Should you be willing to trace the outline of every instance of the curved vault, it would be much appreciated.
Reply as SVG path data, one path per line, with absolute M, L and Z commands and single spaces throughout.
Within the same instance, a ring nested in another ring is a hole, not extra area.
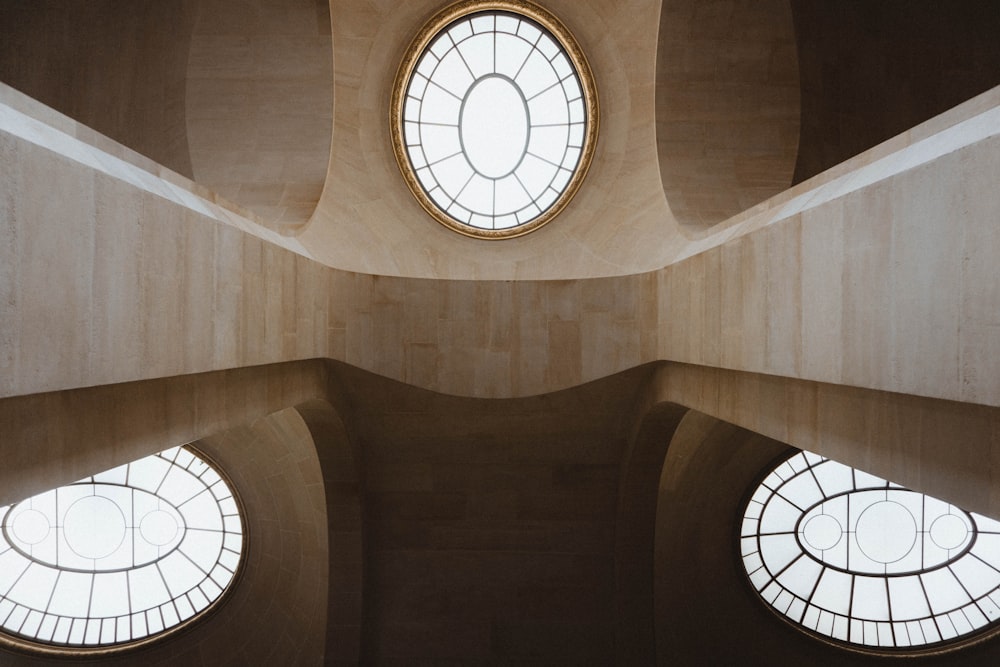
M 329 159 L 333 114 L 333 70 L 330 20 L 327 4 L 301 0 L 275 0 L 246 2 L 228 1 L 195 4 L 183 100 L 193 180 L 252 211 L 263 224 L 290 234 L 307 222 L 314 211 L 324 184 Z

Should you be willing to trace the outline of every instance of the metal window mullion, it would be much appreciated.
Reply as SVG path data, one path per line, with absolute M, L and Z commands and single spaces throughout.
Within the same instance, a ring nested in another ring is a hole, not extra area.
M 540 31 L 538 36 L 533 43 L 519 36 L 522 40 L 530 45 L 528 52 L 520 66 L 512 79 L 516 81 L 518 76 L 520 75 L 531 56 L 531 55 L 537 48 L 537 44 L 540 40 L 543 33 Z
M 4 598 L 9 599 L 9 594 L 28 570 L 36 562 L 32 561 L 28 561 L 24 569 L 12 583 L 1 597 Z M 10 601 L 14 602 L 13 600 Z
M 929 619 L 934 623 L 935 628 L 938 632 L 939 640 L 943 640 L 944 638 L 940 625 L 937 620 L 938 614 L 935 612 L 930 600 L 926 587 L 920 574 L 918 574 L 917 578 L 924 596 L 926 603 L 927 603 Z
M 558 86 L 562 83 L 562 80 L 559 80 L 557 74 L 557 80 L 545 88 L 539 91 L 530 97 L 526 98 L 526 102 L 529 102 L 537 97 Z
M 472 70 L 469 64 L 466 60 L 457 43 L 451 35 L 449 30 L 449 32 L 445 33 L 449 38 L 453 45 L 453 47 L 448 51 L 455 50 L 462 61 L 474 82 L 476 79 L 476 75 Z
M 57 569 L 57 574 L 56 581 L 54 582 L 44 609 L 42 614 L 47 614 L 54 596 L 55 591 L 58 586 L 59 581 L 63 572 L 61 569 Z
M 180 547 L 176 550 L 180 553 L 206 577 L 210 574 L 207 572 L 199 565 Z
M 890 629 L 893 643 L 894 646 L 900 646 L 896 636 L 895 628 L 893 624 L 893 617 L 892 598 L 889 586 L 889 580 L 887 576 L 883 576 L 883 580 L 885 587 L 886 598 Z
M 820 583 L 828 568 L 824 567 L 817 578 L 809 594 L 808 598 L 804 600 L 805 604 L 802 613 L 798 622 L 803 625 L 804 616 L 807 612 L 809 607 L 812 606 L 812 600 Z

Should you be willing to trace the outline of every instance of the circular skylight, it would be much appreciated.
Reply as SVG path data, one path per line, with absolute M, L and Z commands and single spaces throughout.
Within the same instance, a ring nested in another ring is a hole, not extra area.
M 754 588 L 770 606 L 792 622 L 824 637 L 877 650 L 910 650 L 950 642 L 995 629 L 1000 621 L 1000 522 L 961 509 L 950 504 L 808 452 L 800 452 L 774 468 L 754 492 L 745 509 L 740 538 L 743 564 Z
M 598 123 L 596 94 L 590 69 L 569 31 L 545 10 L 526 2 L 465 2 L 446 8 L 429 22 L 412 44 L 397 77 L 392 100 L 393 147 L 402 172 L 418 201 L 435 219 L 462 233 L 489 238 L 517 236 L 539 227 L 563 209 L 581 183 L 593 153 Z
M 30 643 L 87 649 L 131 645 L 180 625 L 209 608 L 229 587 L 241 563 L 244 543 L 240 511 L 230 486 L 213 467 L 189 448 L 174 448 L 50 491 L 0 509 L 0 630 Z

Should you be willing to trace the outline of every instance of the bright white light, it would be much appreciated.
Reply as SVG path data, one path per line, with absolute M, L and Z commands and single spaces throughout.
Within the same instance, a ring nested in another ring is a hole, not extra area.
M 859 518 L 855 530 L 855 538 L 859 547 L 871 560 L 885 564 L 897 562 L 912 550 L 917 536 L 917 528 L 912 515 L 902 505 L 889 501 L 882 501 L 871 506 L 864 511 Z
M 66 544 L 78 555 L 84 558 L 98 560 L 110 556 L 121 546 L 127 530 L 125 518 L 120 508 L 111 500 L 102 496 L 94 495 L 77 500 L 66 513 L 63 519 L 63 531 Z
M 802 533 L 803 538 L 814 550 L 825 551 L 835 546 L 843 538 L 843 528 L 837 520 L 829 515 L 820 514 L 805 521 Z
M 482 12 L 458 19 L 435 37 L 419 59 L 408 84 L 403 109 L 404 140 L 410 162 L 423 189 L 439 208 L 460 223 L 483 229 L 500 229 L 525 224 L 541 215 L 556 202 L 579 165 L 587 121 L 577 72 L 556 39 L 540 26 L 525 18 L 502 12 Z
M 459 123 L 463 151 L 466 158 L 475 171 L 489 178 L 499 178 L 513 171 L 521 161 L 527 149 L 528 129 L 528 117 L 527 108 L 516 85 L 508 79 L 498 76 L 487 76 L 474 83 L 464 101 Z
M 1000 623 L 1000 523 L 963 510 L 930 496 L 911 491 L 891 482 L 804 451 L 779 464 L 756 489 L 744 511 L 740 540 L 741 554 L 749 579 L 765 601 L 797 624 L 834 639 L 881 648 L 903 648 L 926 645 L 957 638 Z
M 170 628 L 218 599 L 232 580 L 242 555 L 242 521 L 228 485 L 209 464 L 185 448 L 174 448 L 74 483 L 43 493 L 11 506 L 0 507 L 0 628 L 21 637 L 70 646 L 103 646 L 141 639 Z

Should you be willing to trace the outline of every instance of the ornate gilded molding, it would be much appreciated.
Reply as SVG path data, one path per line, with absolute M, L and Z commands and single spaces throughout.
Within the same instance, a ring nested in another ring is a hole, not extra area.
M 539 228 L 555 218 L 566 206 L 579 189 L 587 173 L 595 152 L 599 130 L 599 105 L 596 85 L 592 70 L 577 41 L 567 27 L 554 15 L 540 6 L 525 0 L 462 0 L 446 7 L 434 15 L 422 26 L 405 52 L 393 83 L 390 105 L 390 125 L 392 149 L 405 182 L 423 209 L 433 218 L 450 229 L 467 236 L 485 239 L 500 239 L 521 236 Z M 586 118 L 583 144 L 578 163 L 569 181 L 556 200 L 536 217 L 524 223 L 505 229 L 484 229 L 460 222 L 442 210 L 433 200 L 421 184 L 407 152 L 404 134 L 404 104 L 412 76 L 425 50 L 437 35 L 456 21 L 480 12 L 506 12 L 534 22 L 549 32 L 559 43 L 575 69 L 582 92 Z

